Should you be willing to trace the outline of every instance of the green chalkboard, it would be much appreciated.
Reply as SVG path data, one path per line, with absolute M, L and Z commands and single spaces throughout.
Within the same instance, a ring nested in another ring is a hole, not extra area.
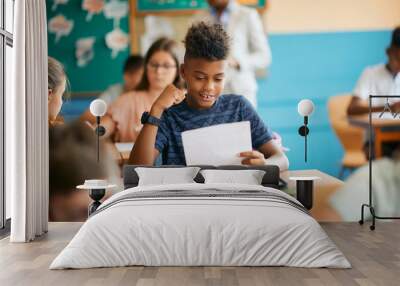
M 58 5 L 54 11 L 52 7 L 54 0 L 46 0 L 47 12 L 48 21 L 61 13 L 67 20 L 72 20 L 74 24 L 70 34 L 67 36 L 62 36 L 58 42 L 55 41 L 55 34 L 49 32 L 48 37 L 48 54 L 57 59 L 65 66 L 66 72 L 69 79 L 71 92 L 89 92 L 105 90 L 108 86 L 122 81 L 122 69 L 125 59 L 129 56 L 130 52 L 129 46 L 126 50 L 120 52 L 116 58 L 112 58 L 111 51 L 105 44 L 105 37 L 107 33 L 113 30 L 113 20 L 105 18 L 104 13 L 94 14 L 91 21 L 86 21 L 87 12 L 82 9 L 82 0 L 70 0 L 64 5 Z M 76 41 L 83 37 L 92 37 L 93 35 L 96 39 L 94 45 L 94 57 L 85 67 L 79 67 L 75 57 Z M 123 17 L 120 22 L 120 27 L 124 32 L 128 33 L 129 29 L 129 21 L 128 17 Z M 129 0 L 121 0 L 126 2 Z
M 163 12 L 187 12 L 199 10 L 204 9 L 208 7 L 207 0 L 136 0 L 136 10 L 139 14 Z M 237 2 L 256 8 L 264 8 L 266 4 L 266 0 L 240 0 Z

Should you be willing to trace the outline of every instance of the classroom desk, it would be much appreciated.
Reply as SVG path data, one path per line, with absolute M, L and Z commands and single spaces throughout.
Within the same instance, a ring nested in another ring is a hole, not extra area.
M 286 191 L 290 194 L 295 196 L 296 182 L 289 180 L 289 177 L 306 176 L 315 176 L 321 179 L 314 181 L 314 200 L 313 207 L 310 211 L 311 215 L 318 221 L 341 221 L 342 219 L 332 207 L 329 201 L 330 197 L 342 186 L 343 186 L 344 182 L 338 179 L 320 171 L 315 169 L 310 170 L 292 170 L 281 172 L 280 177 L 289 184 Z
M 382 157 L 382 143 L 387 142 L 400 141 L 400 118 L 398 116 L 396 119 L 382 118 L 372 118 L 372 126 L 375 145 L 374 149 L 375 153 L 375 158 L 379 158 Z M 350 124 L 356 126 L 364 128 L 369 131 L 369 115 L 361 115 L 359 116 L 349 116 L 348 120 Z M 388 127 L 398 127 L 399 130 L 382 130 Z
M 112 155 L 115 159 L 120 167 L 121 166 L 122 166 L 128 162 L 130 154 L 130 151 L 124 151 L 120 152 L 117 148 L 115 144 L 111 142 L 108 142 L 106 143 L 108 147 L 107 147 L 110 151 Z

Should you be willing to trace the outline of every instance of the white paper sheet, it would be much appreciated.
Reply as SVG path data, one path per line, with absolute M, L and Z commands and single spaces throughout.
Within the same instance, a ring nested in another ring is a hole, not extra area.
M 118 142 L 114 144 L 116 145 L 115 146 L 118 151 L 119 152 L 121 153 L 126 152 L 130 152 L 132 150 L 134 143 L 132 142 Z
M 227 164 L 240 165 L 242 158 L 237 155 L 241 152 L 252 150 L 251 134 L 249 121 L 235 123 L 223 124 L 182 132 L 182 139 L 186 162 L 187 165 L 197 165 L 201 164 L 210 165 L 225 165 Z

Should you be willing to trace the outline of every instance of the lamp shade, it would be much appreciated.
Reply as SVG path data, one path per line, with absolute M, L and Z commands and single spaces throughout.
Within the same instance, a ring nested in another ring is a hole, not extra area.
M 95 99 L 97 100 L 93 100 L 90 105 L 90 110 L 91 114 L 97 117 L 98 116 L 102 116 L 106 113 L 107 109 L 107 105 L 105 101 L 100 99 Z
M 298 113 L 302 116 L 308 116 L 312 114 L 314 110 L 314 105 L 312 101 L 308 99 L 302 99 L 298 104 Z

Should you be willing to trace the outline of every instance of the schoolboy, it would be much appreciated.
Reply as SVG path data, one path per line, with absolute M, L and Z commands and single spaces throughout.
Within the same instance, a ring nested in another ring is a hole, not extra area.
M 181 136 L 183 131 L 219 124 L 243 121 L 250 121 L 253 150 L 245 150 L 237 156 L 243 157 L 242 164 L 253 165 L 271 164 L 278 165 L 282 171 L 288 168 L 288 159 L 273 140 L 270 132 L 249 102 L 243 96 L 233 95 L 221 95 L 224 87 L 225 77 L 225 71 L 228 64 L 227 59 L 229 55 L 230 40 L 226 32 L 220 24 L 210 24 L 202 22 L 193 25 L 189 30 L 185 38 L 185 53 L 184 62 L 180 68 L 181 74 L 187 85 L 187 94 L 172 85 L 167 87 L 153 105 L 149 113 L 143 113 L 142 120 L 144 126 L 135 143 L 130 155 L 129 163 L 134 164 L 152 165 L 159 154 L 162 154 L 162 163 L 166 165 L 186 165 Z M 207 150 L 199 150 L 199 152 L 207 152 Z

